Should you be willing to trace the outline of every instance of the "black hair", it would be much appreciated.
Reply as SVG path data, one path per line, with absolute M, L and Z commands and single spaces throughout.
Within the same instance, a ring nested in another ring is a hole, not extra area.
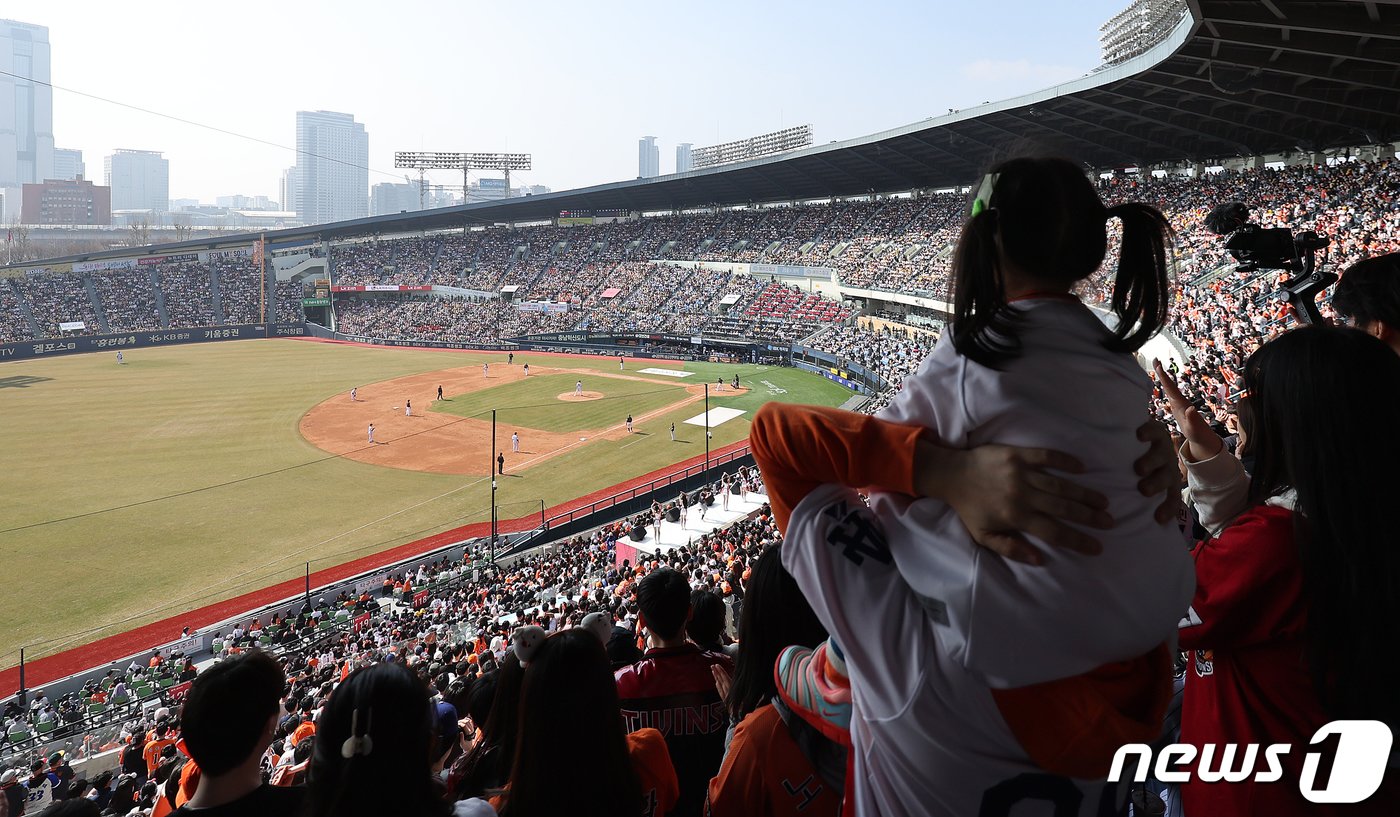
M 1007 303 L 1003 261 L 1040 280 L 1067 285 L 1089 278 L 1100 268 L 1108 249 L 1106 219 L 1117 216 L 1122 222 L 1123 236 L 1110 307 L 1118 323 L 1104 346 L 1114 352 L 1133 352 L 1165 326 L 1169 304 L 1167 250 L 1173 240 L 1170 225 L 1157 209 L 1135 202 L 1106 209 L 1081 166 L 1061 158 L 1017 158 L 996 165 L 989 173 L 995 180 L 986 208 L 966 220 L 952 261 L 953 343 L 959 353 L 980 364 L 994 368 L 1019 355 L 1022 346 L 1018 336 L 1019 310 Z
M 40 812 L 45 817 L 99 817 L 100 809 L 96 802 L 80 796 L 75 796 L 70 798 L 56 801 Z
M 714 592 L 696 588 L 691 594 L 691 607 L 693 611 L 690 621 L 686 625 L 686 631 L 690 640 L 703 649 L 716 651 L 722 648 L 722 637 L 727 609 L 722 598 Z
M 1249 447 L 1255 458 L 1249 498 L 1255 504 L 1292 489 L 1297 492 L 1297 511 L 1293 517 L 1307 600 L 1306 656 L 1313 683 L 1327 713 L 1334 718 L 1381 720 L 1400 729 L 1400 634 L 1393 624 L 1400 619 L 1400 548 L 1395 547 L 1392 504 L 1400 489 L 1400 424 L 1396 423 L 1395 407 L 1400 404 L 1400 359 L 1384 343 L 1358 330 L 1313 325 L 1289 332 L 1264 345 L 1247 360 L 1244 374 L 1256 420 Z
M 684 575 L 671 568 L 660 568 L 648 574 L 637 584 L 636 595 L 639 608 L 648 629 L 664 639 L 671 640 L 682 635 L 690 613 L 690 587 Z
M 489 714 L 478 721 L 473 710 L 473 719 L 483 734 L 463 760 L 463 776 L 457 795 L 459 799 L 484 795 L 488 791 L 505 783 L 514 756 L 519 732 L 521 689 L 525 672 L 513 650 L 502 660 L 498 669 L 486 674 L 477 682 L 477 686 L 489 685 Z
M 435 712 L 426 687 L 419 677 L 398 661 L 367 666 L 352 672 L 330 697 L 318 723 L 311 760 L 306 813 L 309 817 L 376 817 L 397 813 L 447 817 L 451 810 L 432 787 L 430 755 L 435 731 Z M 346 759 L 343 750 L 348 739 L 361 736 L 369 738 L 368 752 L 363 750 Z
M 814 613 L 795 580 L 781 563 L 781 544 L 767 549 L 758 559 L 752 570 L 739 625 L 739 651 L 727 704 L 731 718 L 736 721 L 765 704 L 777 693 L 774 677 L 774 666 L 780 653 L 788 646 L 816 647 L 828 638 L 828 632 Z
M 1331 301 L 1332 307 L 1341 315 L 1352 318 L 1360 325 L 1381 322 L 1400 332 L 1400 253 L 1391 253 L 1362 260 L 1347 269 L 1336 286 Z
M 277 715 L 285 677 L 280 665 L 270 656 L 258 649 L 223 660 L 207 669 L 193 680 L 182 709 L 183 738 L 191 756 L 196 760 L 203 774 L 214 777 L 228 773 L 265 747 L 262 742 L 268 722 Z
M 642 788 L 630 757 L 614 677 L 601 642 L 589 631 L 574 627 L 549 637 L 540 646 L 525 673 L 521 702 L 520 737 L 510 776 L 510 789 L 503 794 L 502 817 L 567 814 L 608 816 L 641 814 L 643 810 Z

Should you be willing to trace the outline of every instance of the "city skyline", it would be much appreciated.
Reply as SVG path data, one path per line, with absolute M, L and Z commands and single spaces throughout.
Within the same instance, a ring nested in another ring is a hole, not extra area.
M 807 5 L 799 16 L 780 5 L 758 7 L 725 1 L 700 18 L 666 7 L 640 14 L 627 2 L 579 15 L 548 8 L 513 9 L 409 0 L 389 16 L 369 2 L 276 4 L 254 0 L 232 15 L 156 1 L 141 15 L 90 0 L 67 3 L 61 16 L 47 0 L 10 0 L 5 16 L 50 29 L 55 137 L 57 144 L 83 152 L 89 165 L 118 148 L 135 145 L 164 153 L 171 163 L 170 197 L 206 202 L 234 193 L 280 199 L 279 176 L 296 159 L 291 121 L 296 110 L 336 110 L 351 113 L 373 133 L 365 198 L 374 183 L 404 181 L 391 162 L 394 150 L 520 151 L 535 154 L 535 168 L 513 183 L 562 189 L 636 178 L 632 146 L 640 133 L 655 134 L 664 146 L 720 144 L 807 121 L 814 125 L 818 144 L 865 135 L 944 112 L 1039 89 L 1098 66 L 1098 26 L 1123 7 L 1126 0 L 1096 0 L 1071 7 L 1015 1 L 997 23 L 997 51 L 988 53 L 985 15 L 961 5 L 876 1 L 855 14 L 839 3 Z M 427 19 L 435 30 L 515 31 L 524 38 L 472 37 L 466 48 L 425 47 L 400 60 L 361 58 L 388 43 L 416 41 Z M 642 35 L 669 20 L 686 33 L 682 43 L 720 42 L 745 60 L 712 60 L 693 70 L 673 41 Z M 512 82 L 462 84 L 461 77 L 483 74 L 510 63 Z M 95 96 L 251 137 L 247 139 L 103 102 Z M 315 59 L 288 61 L 294 45 L 312 49 Z M 189 36 L 207 26 L 218 26 L 218 38 Z M 461 184 L 446 173 L 430 177 L 433 184 Z

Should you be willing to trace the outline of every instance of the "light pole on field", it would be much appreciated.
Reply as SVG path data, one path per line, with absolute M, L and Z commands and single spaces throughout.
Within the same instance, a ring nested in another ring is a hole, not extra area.
M 497 506 L 496 502 L 497 480 L 496 442 L 497 412 L 493 408 L 492 413 L 491 456 L 488 466 L 488 472 L 491 477 L 491 527 L 490 550 L 490 561 L 494 563 L 497 538 Z

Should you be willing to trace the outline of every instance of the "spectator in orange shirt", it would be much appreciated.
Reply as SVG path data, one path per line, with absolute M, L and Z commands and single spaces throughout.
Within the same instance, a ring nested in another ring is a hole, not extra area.
M 738 724 L 718 775 L 709 783 L 707 813 L 716 817 L 731 815 L 820 817 L 840 813 L 842 781 L 827 781 L 816 768 L 829 766 L 824 755 L 815 765 L 793 737 L 793 730 L 811 732 L 804 746 L 830 745 L 806 727 L 804 722 L 785 707 L 778 708 L 773 664 L 786 646 L 817 647 L 828 635 L 782 562 L 779 546 L 766 550 L 754 568 L 739 628 L 739 654 L 732 680 L 715 671 L 721 689 L 729 687 L 726 697 L 732 720 Z M 833 770 L 844 774 L 843 763 Z
M 152 738 L 146 742 L 142 755 L 146 764 L 146 772 L 148 779 L 154 777 L 156 768 L 161 764 L 162 753 L 167 746 L 174 746 L 177 738 L 173 735 L 170 725 L 165 722 L 160 722 L 155 727 Z
M 304 739 L 314 736 L 316 732 L 316 724 L 308 711 L 302 715 L 301 722 L 293 731 L 290 740 L 291 746 L 299 746 Z

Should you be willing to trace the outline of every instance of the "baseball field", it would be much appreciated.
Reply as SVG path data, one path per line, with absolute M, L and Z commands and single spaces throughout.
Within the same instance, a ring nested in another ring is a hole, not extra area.
M 520 517 L 704 453 L 704 384 L 709 383 L 713 449 L 745 439 L 753 412 L 768 399 L 838 405 L 852 393 L 816 375 L 786 368 L 628 359 L 620 371 L 617 359 L 536 354 L 470 353 L 378 348 L 297 340 L 259 340 L 126 351 L 122 365 L 109 352 L 0 364 L 0 427 L 4 434 L 0 473 L 0 553 L 9 590 L 0 596 L 0 669 L 17 665 L 21 646 L 31 660 L 303 575 L 360 558 L 489 516 L 492 412 L 496 414 L 496 448 L 505 456 L 498 491 L 501 518 Z

